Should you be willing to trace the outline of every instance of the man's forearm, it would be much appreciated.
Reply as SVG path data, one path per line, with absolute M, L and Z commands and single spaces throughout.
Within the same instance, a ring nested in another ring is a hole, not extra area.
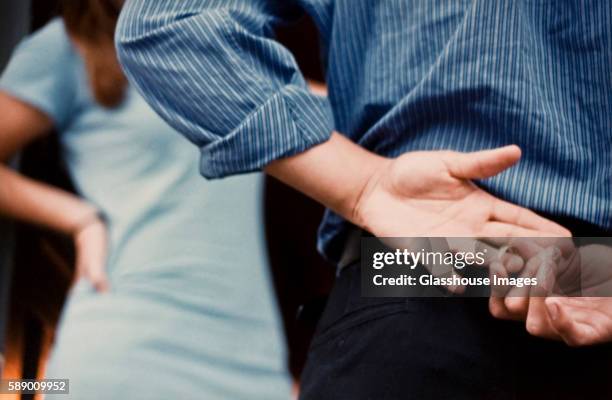
M 360 196 L 370 179 L 380 168 L 390 161 L 354 143 L 339 133 L 333 133 L 328 141 L 313 147 L 307 151 L 290 157 L 274 161 L 264 169 L 267 173 L 300 191 L 354 223 L 354 210 Z
M 496 198 L 473 185 L 470 181 L 494 176 L 515 164 L 520 157 L 520 150 L 515 146 L 470 153 L 461 153 L 449 151 L 407 152 L 400 157 L 391 159 L 377 155 L 352 142 L 338 133 L 333 133 L 329 140 L 300 154 L 275 161 L 266 167 L 266 172 L 323 204 L 354 224 L 380 237 L 451 236 L 494 237 L 520 236 L 524 237 L 543 236 L 566 236 L 570 234 L 566 229 L 528 210 Z

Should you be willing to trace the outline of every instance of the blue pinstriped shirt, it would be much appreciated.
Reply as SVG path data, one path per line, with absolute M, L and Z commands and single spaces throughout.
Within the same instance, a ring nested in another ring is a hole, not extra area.
M 201 172 L 209 179 L 259 169 L 271 160 L 300 152 L 326 139 L 334 128 L 368 149 L 391 157 L 410 150 L 447 149 L 468 151 L 515 143 L 523 149 L 523 158 L 517 167 L 478 184 L 497 196 L 541 212 L 576 218 L 612 229 L 612 3 L 607 0 L 326 0 L 130 0 L 120 19 L 117 40 L 120 59 L 129 76 L 153 107 L 174 127 L 202 149 Z M 308 12 L 320 31 L 330 96 L 326 101 L 309 93 L 292 55 L 274 39 L 273 30 L 277 24 L 289 22 Z M 341 218 L 328 211 L 320 230 L 319 244 L 325 255 L 337 260 L 346 226 Z

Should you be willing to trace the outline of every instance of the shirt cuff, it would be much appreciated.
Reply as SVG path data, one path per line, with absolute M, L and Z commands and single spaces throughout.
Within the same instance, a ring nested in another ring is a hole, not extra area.
M 334 129 L 333 114 L 327 98 L 316 96 L 300 86 L 288 85 L 275 94 L 256 110 L 249 115 L 236 129 L 226 136 L 201 148 L 201 160 L 200 169 L 203 176 L 210 179 L 259 170 L 272 161 L 300 153 L 327 140 Z

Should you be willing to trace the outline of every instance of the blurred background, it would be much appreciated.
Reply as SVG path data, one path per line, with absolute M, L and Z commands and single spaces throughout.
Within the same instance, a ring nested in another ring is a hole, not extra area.
M 49 231 L 24 224 L 0 220 L 0 352 L 4 358 L 3 378 L 39 378 L 44 370 L 44 362 L 52 345 L 55 330 L 74 272 L 74 250 L 71 240 Z M 261 211 L 265 216 L 267 246 L 274 283 L 283 319 L 289 353 L 288 366 L 294 378 L 298 381 L 305 359 L 306 352 L 318 316 L 333 281 L 334 269 L 324 261 L 316 251 L 316 232 L 323 210 L 319 205 L 271 178 L 266 178 L 264 207 Z M 13 48 L 20 38 L 44 25 L 47 21 L 58 13 L 58 3 L 53 0 L 7 0 L 0 2 L 0 70 L 5 66 Z M 26 175 L 69 190 L 75 191 L 61 159 L 60 148 L 56 135 L 52 135 L 27 147 L 11 164 Z M 310 20 L 303 18 L 298 24 L 278 32 L 279 39 L 292 50 L 307 77 L 314 81 L 323 81 L 316 30 Z M 295 224 L 295 215 L 302 219 Z M 33 398 L 23 394 L 22 399 Z

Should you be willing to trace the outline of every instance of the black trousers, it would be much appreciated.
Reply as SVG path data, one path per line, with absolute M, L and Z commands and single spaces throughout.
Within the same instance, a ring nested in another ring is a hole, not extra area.
M 489 315 L 487 298 L 361 298 L 360 293 L 360 267 L 358 261 L 342 270 L 337 280 L 315 334 L 301 382 L 301 400 L 464 399 L 612 399 L 612 344 L 581 348 L 571 348 L 562 343 L 533 337 L 526 332 L 524 323 L 498 320 Z M 606 233 L 581 224 L 562 222 L 578 236 L 602 236 Z

